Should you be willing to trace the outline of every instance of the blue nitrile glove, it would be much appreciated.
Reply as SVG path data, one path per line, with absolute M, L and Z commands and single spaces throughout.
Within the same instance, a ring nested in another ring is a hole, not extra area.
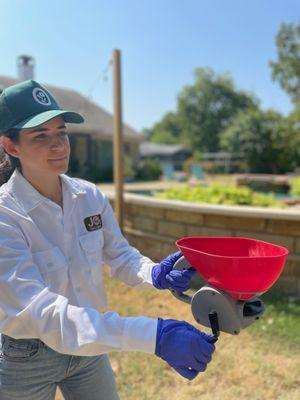
M 182 253 L 180 251 L 173 253 L 168 256 L 158 264 L 153 267 L 152 272 L 152 278 L 153 284 L 156 288 L 161 289 L 171 289 L 183 292 L 188 289 L 189 289 L 191 280 L 196 271 L 194 270 L 173 270 L 173 266 L 178 259 L 182 257 Z
M 185 321 L 179 321 L 171 319 L 164 320 L 159 317 L 158 322 L 156 342 L 155 354 L 164 360 L 182 376 L 190 380 L 194 379 L 199 373 L 205 371 L 207 365 L 211 360 L 215 347 L 210 341 L 214 340 L 214 336 L 200 331 Z

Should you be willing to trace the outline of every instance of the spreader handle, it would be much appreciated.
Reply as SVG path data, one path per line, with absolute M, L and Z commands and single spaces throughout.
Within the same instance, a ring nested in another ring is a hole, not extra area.
M 193 297 L 182 292 L 174 290 L 170 290 L 173 295 L 173 296 L 182 301 L 188 304 L 191 304 L 192 298 Z
M 173 267 L 173 269 L 180 270 L 194 270 L 187 261 L 183 255 L 182 257 L 177 260 Z M 193 297 L 189 295 L 184 293 L 185 292 L 178 291 L 171 289 L 173 290 L 170 290 L 174 297 L 188 304 L 191 304 L 192 298 Z
M 217 341 L 220 334 L 220 331 L 218 319 L 218 315 L 216 311 L 210 311 L 208 315 L 212 331 L 214 338 L 209 342 L 214 343 Z

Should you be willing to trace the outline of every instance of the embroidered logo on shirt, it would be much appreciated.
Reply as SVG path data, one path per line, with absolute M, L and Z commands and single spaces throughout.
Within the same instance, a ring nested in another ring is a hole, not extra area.
M 103 228 L 102 227 L 102 222 L 101 215 L 99 214 L 91 216 L 90 216 L 84 219 L 84 223 L 87 230 L 90 231 L 92 231 Z

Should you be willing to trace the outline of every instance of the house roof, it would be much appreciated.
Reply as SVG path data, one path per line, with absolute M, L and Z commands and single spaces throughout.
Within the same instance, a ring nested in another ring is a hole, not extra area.
M 53 86 L 47 84 L 43 84 L 54 96 L 62 108 L 68 110 L 77 112 L 83 115 L 86 121 L 82 124 L 70 124 L 67 130 L 71 133 L 79 133 L 90 134 L 94 137 L 103 139 L 112 140 L 113 128 L 113 119 L 111 114 L 95 103 L 75 90 Z M 128 125 L 123 123 L 123 130 L 124 140 L 129 141 L 135 141 L 139 142 L 144 139 L 143 135 Z M 16 84 L 18 81 L 17 79 L 0 75 L 0 91 L 9 86 Z
M 173 156 L 181 152 L 188 153 L 186 154 L 191 154 L 191 151 L 189 149 L 182 145 L 176 145 L 160 144 L 149 142 L 144 142 L 140 143 L 140 154 L 142 157 L 161 156 Z

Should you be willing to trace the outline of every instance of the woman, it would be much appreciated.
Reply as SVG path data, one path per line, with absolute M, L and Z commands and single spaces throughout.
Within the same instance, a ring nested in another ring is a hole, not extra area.
M 214 350 L 210 335 L 203 333 L 184 321 L 168 320 L 140 317 L 121 318 L 116 312 L 106 311 L 105 293 L 102 278 L 102 260 L 110 266 L 113 277 L 133 287 L 144 286 L 153 286 L 159 289 L 185 290 L 190 286 L 191 271 L 172 271 L 172 266 L 181 255 L 179 251 L 156 264 L 129 245 L 122 235 L 106 196 L 91 182 L 66 176 L 70 152 L 70 147 L 65 123 L 82 123 L 84 118 L 77 113 L 61 110 L 53 96 L 37 82 L 29 80 L 5 89 L 0 97 L 0 129 L 4 160 L 0 169 L 5 182 L 0 188 L 0 325 L 2 348 L 0 362 L 0 399 L 5 400 L 17 399 L 28 400 L 46 400 L 53 399 L 58 384 L 66 399 L 105 400 L 118 399 L 114 377 L 106 354 L 112 351 L 140 351 L 157 355 L 163 359 L 184 377 L 192 379 L 205 369 Z

